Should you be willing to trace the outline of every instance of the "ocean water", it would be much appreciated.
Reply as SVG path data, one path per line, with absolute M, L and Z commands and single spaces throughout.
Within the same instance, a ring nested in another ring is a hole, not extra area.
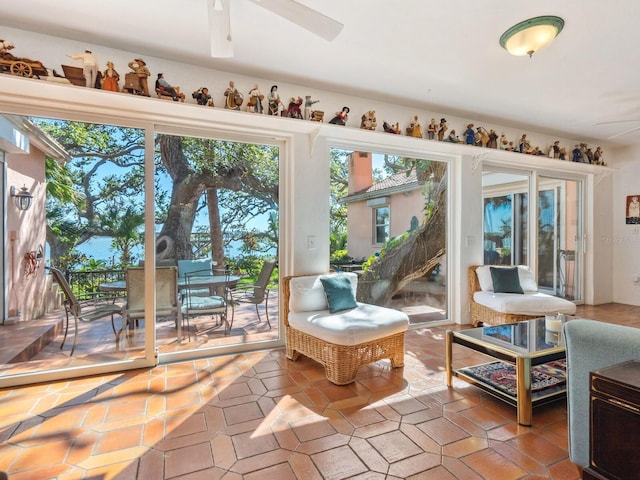
M 109 266 L 119 263 L 119 253 L 113 249 L 111 245 L 111 237 L 96 237 L 75 248 L 76 250 L 90 258 L 97 260 L 105 260 Z M 225 249 L 225 254 L 227 258 L 234 258 L 240 254 L 240 241 L 236 243 Z M 133 249 L 134 263 L 144 258 L 144 250 L 141 246 Z

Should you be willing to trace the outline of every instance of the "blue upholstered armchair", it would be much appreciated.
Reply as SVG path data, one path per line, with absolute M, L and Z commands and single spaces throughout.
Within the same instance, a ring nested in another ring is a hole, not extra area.
M 592 371 L 634 359 L 640 359 L 640 328 L 610 324 L 592 320 L 576 319 L 565 323 L 564 328 L 567 356 L 567 399 L 569 434 L 569 452 L 572 462 L 586 468 L 589 464 L 590 379 L 588 374 Z

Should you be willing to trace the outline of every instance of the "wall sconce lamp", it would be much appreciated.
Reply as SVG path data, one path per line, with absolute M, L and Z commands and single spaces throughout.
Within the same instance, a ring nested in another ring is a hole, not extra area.
M 10 191 L 10 196 L 13 197 L 16 206 L 18 210 L 25 211 L 29 209 L 32 203 L 33 198 L 32 194 L 28 190 L 25 184 L 18 192 L 15 186 L 11 186 Z
M 536 52 L 549 45 L 562 30 L 564 25 L 564 20 L 556 16 L 539 16 L 521 22 L 513 26 L 503 33 L 499 41 L 500 45 L 513 55 L 518 56 L 528 55 L 530 57 Z

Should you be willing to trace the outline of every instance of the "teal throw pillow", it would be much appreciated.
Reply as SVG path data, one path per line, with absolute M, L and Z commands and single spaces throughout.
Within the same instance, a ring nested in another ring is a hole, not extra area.
M 522 294 L 524 293 L 521 287 L 519 278 L 518 269 L 517 267 L 509 268 L 490 267 L 494 290 L 495 293 L 509 293 Z
M 329 307 L 330 312 L 333 313 L 349 309 L 356 308 L 357 304 L 354 296 L 351 282 L 347 276 L 341 275 L 337 275 L 333 276 L 320 278 L 323 286 Z

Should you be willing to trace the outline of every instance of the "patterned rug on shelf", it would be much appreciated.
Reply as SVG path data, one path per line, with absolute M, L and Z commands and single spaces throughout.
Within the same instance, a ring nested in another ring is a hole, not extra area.
M 488 363 L 470 367 L 461 368 L 460 371 L 471 377 L 488 384 L 498 390 L 513 396 L 517 396 L 516 379 L 516 370 L 514 365 L 504 363 L 499 361 Z M 566 379 L 566 362 L 564 359 L 532 367 L 532 395 L 538 395 L 552 393 L 565 387 Z

